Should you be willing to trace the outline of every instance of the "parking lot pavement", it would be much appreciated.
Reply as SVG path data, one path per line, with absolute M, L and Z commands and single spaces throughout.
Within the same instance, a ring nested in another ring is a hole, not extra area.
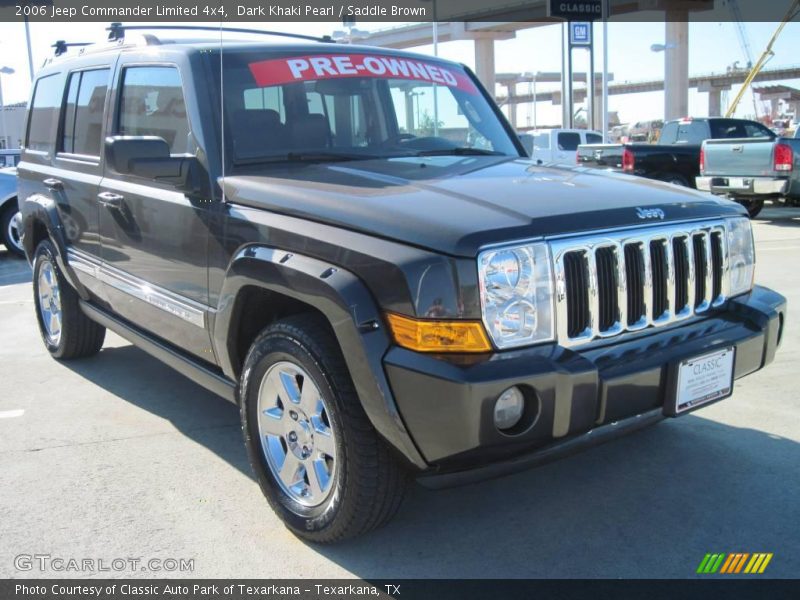
M 285 531 L 268 507 L 250 473 L 242 443 L 236 407 L 208 393 L 112 334 L 98 357 L 62 364 L 46 356 L 35 325 L 27 264 L 0 254 L 0 576 L 62 576 L 61 572 L 16 571 L 13 557 L 22 554 L 49 554 L 54 557 L 103 560 L 132 557 L 194 559 L 195 573 L 173 573 L 169 576 L 230 577 L 332 577 L 353 575 L 365 578 L 440 577 L 691 577 L 706 552 L 774 552 L 765 576 L 796 577 L 800 567 L 797 525 L 800 520 L 800 408 L 798 404 L 800 323 L 800 209 L 767 209 L 754 224 L 758 250 L 757 280 L 789 297 L 788 328 L 776 360 L 769 368 L 737 382 L 735 396 L 703 410 L 535 470 L 464 488 L 435 492 L 414 485 L 397 518 L 385 529 L 336 547 L 318 547 L 302 543 Z M 153 573 L 126 570 L 98 575 L 149 576 Z

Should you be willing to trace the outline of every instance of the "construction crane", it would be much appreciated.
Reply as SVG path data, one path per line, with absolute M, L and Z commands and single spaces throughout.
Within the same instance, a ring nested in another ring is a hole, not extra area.
M 753 58 L 738 0 L 729 0 L 728 4 L 733 20 L 734 25 L 738 36 L 740 47 L 744 56 L 747 61 L 746 69 L 752 69 L 753 65 Z M 758 119 L 758 108 L 755 95 L 752 96 L 754 113 Z
M 752 82 L 765 65 L 774 55 L 772 48 L 786 24 L 800 14 L 800 0 L 792 0 L 788 10 L 784 18 L 770 39 L 764 51 L 757 62 L 753 66 L 739 91 L 726 112 L 726 117 L 731 117 L 734 113 L 741 99 L 750 86 Z

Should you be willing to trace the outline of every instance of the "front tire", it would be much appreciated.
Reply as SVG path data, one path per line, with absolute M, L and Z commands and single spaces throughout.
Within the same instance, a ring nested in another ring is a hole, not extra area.
M 42 338 L 47 350 L 54 358 L 63 359 L 81 358 L 95 355 L 102 347 L 105 335 L 105 328 L 91 320 L 80 310 L 78 294 L 68 283 L 58 267 L 55 248 L 50 240 L 44 240 L 36 248 L 33 266 L 33 289 L 37 320 Z
M 24 257 L 24 248 L 21 241 L 22 227 L 21 214 L 18 209 L 18 205 L 16 200 L 10 200 L 0 213 L 0 239 L 10 253 L 19 257 Z
M 279 321 L 265 329 L 255 340 L 245 360 L 240 387 L 242 428 L 251 465 L 262 490 L 272 508 L 290 530 L 300 537 L 314 542 L 329 543 L 361 535 L 386 523 L 399 509 L 406 486 L 406 473 L 369 422 L 357 396 L 340 350 L 325 321 L 317 316 L 302 315 Z

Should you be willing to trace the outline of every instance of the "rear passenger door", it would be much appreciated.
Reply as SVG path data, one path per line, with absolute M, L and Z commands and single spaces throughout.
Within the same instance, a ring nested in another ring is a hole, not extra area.
M 136 325 L 172 342 L 186 351 L 212 362 L 209 336 L 205 327 L 208 308 L 207 258 L 209 198 L 191 197 L 169 184 L 130 174 L 117 173 L 108 164 L 98 194 L 100 206 L 100 228 L 107 292 L 113 310 Z M 197 151 L 185 103 L 181 72 L 176 64 L 142 64 L 122 57 L 117 68 L 109 128 L 112 136 L 159 136 L 167 142 L 172 156 L 196 155 Z
M 38 79 L 35 85 L 24 147 L 18 169 L 20 198 L 25 199 L 36 193 L 53 201 L 67 246 L 67 259 L 81 282 L 89 291 L 102 298 L 102 286 L 95 275 L 100 256 L 97 193 L 102 174 L 102 146 L 104 119 L 111 68 L 108 58 L 91 57 L 78 61 L 72 61 L 70 70 L 44 75 Z

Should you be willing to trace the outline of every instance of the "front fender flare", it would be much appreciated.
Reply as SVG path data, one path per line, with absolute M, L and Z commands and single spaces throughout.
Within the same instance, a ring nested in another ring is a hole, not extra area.
M 381 436 L 417 468 L 426 469 L 427 465 L 412 440 L 400 415 L 383 368 L 383 358 L 390 346 L 390 340 L 379 310 L 366 286 L 352 273 L 317 259 L 264 246 L 257 245 L 244 248 L 235 255 L 228 267 L 212 329 L 213 344 L 223 372 L 233 380 L 237 377 L 233 363 L 235 339 L 232 329 L 236 322 L 234 313 L 238 296 L 244 288 L 254 286 L 292 298 L 316 309 L 327 318 L 340 346 L 357 394 L 368 417 Z

